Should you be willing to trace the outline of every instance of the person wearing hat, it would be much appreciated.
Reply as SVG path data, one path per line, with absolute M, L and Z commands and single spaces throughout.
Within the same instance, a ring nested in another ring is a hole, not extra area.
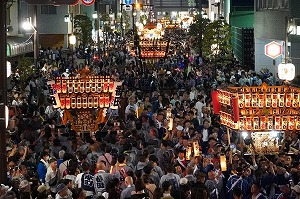
M 38 199 L 43 199 L 48 198 L 48 191 L 47 187 L 43 184 L 41 185 L 37 188 L 38 193 L 37 198 Z
M 57 192 L 55 196 L 55 199 L 72 199 L 72 195 L 69 194 L 69 190 L 65 184 L 61 183 L 59 184 L 58 184 L 56 188 Z
M 20 193 L 20 198 L 32 198 L 30 197 L 31 193 L 31 190 L 30 183 L 26 180 L 22 180 L 20 183 L 19 187 Z

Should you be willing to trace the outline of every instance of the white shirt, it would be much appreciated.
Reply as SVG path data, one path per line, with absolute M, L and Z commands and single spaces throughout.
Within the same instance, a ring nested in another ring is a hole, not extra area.
M 202 134 L 203 138 L 201 139 L 205 142 L 209 141 L 208 140 L 208 130 L 207 129 L 203 129 Z

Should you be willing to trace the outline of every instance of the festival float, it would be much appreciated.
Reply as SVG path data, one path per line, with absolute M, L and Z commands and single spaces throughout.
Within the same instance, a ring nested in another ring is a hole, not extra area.
M 98 130 L 98 124 L 103 123 L 105 119 L 106 112 L 108 108 L 117 109 L 120 98 L 120 87 L 123 82 L 116 82 L 111 79 L 110 76 L 96 76 L 93 71 L 90 71 L 87 67 L 78 71 L 78 75 L 75 77 L 57 77 L 53 80 L 49 81 L 48 85 L 53 103 L 54 108 L 63 110 L 62 122 L 65 126 L 68 122 L 72 125 L 72 129 L 79 133 L 88 132 L 93 132 Z
M 299 88 L 287 85 L 281 86 L 269 86 L 263 82 L 262 86 L 246 87 L 231 87 L 217 90 L 212 92 L 212 96 L 214 111 L 215 114 L 219 114 L 221 124 L 233 130 L 238 131 L 243 139 L 247 149 L 247 153 L 275 154 L 279 152 L 279 147 L 281 139 L 284 137 L 284 133 L 288 131 L 296 131 L 300 130 L 300 114 L 299 110 L 300 104 L 300 90 Z
M 147 64 L 153 64 L 160 60 L 160 59 L 165 57 L 169 43 L 168 41 L 163 38 L 164 34 L 164 30 L 161 24 L 160 23 L 156 24 L 150 22 L 144 26 L 141 23 L 139 27 L 138 26 L 139 43 L 140 55 L 139 53 L 140 58 L 144 60 Z M 134 42 L 130 42 L 130 51 L 133 56 L 136 56 L 136 52 L 134 46 Z

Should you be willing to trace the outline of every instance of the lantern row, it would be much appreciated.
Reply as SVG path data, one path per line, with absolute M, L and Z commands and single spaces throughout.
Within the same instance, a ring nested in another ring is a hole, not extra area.
M 147 57 L 151 58 L 154 57 L 152 58 L 159 57 L 163 57 L 165 56 L 165 52 L 163 51 L 142 51 L 141 53 L 141 57 Z
M 300 106 L 300 97 L 298 93 L 269 93 L 265 94 L 251 93 L 247 93 L 245 94 L 237 94 L 238 98 L 238 102 L 239 108 L 259 108 L 270 107 L 274 108 L 281 107 L 288 107 L 299 108 Z M 221 104 L 230 105 L 231 105 L 231 101 L 233 97 L 234 97 L 232 93 L 224 91 L 219 91 L 218 94 L 218 98 Z
M 107 108 L 109 107 L 112 100 L 109 94 L 101 94 L 103 95 L 85 96 L 71 96 L 73 97 L 65 96 L 60 96 L 59 101 L 60 99 L 60 108 L 63 109 L 79 109 L 84 108 L 82 109 L 93 108 Z
M 230 113 L 220 112 L 220 118 L 221 124 L 222 124 L 231 128 L 234 129 L 254 131 L 259 130 L 300 130 L 300 116 L 271 116 L 249 117 L 241 117 L 240 116 L 239 121 L 235 122 L 233 117 Z
M 114 86 L 114 82 L 113 82 L 109 80 L 111 79 L 98 76 L 92 78 L 88 78 L 90 77 L 78 79 L 72 78 L 56 78 L 55 82 L 56 83 L 51 85 L 53 90 L 53 92 L 60 94 L 61 93 L 87 93 L 92 92 L 92 93 L 113 92 Z

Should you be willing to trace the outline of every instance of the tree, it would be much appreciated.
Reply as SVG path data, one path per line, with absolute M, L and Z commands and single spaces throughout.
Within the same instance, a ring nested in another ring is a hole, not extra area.
M 87 46 L 91 41 L 92 43 L 92 28 L 93 30 L 92 21 L 85 15 L 76 15 L 74 18 L 74 29 L 75 29 L 74 33 L 79 41 L 84 45 L 82 46 Z
M 203 57 L 209 60 L 220 61 L 222 59 L 221 61 L 228 60 L 232 60 L 233 58 L 231 40 L 231 33 L 229 24 L 222 20 L 218 20 L 211 22 L 207 19 L 202 19 L 199 17 L 197 17 L 195 22 L 190 27 L 189 33 L 192 38 L 193 46 L 192 46 L 196 51 L 201 52 Z
M 124 29 L 124 33 L 126 33 L 130 28 L 130 22 L 131 20 L 129 15 L 127 11 L 123 11 L 122 14 L 122 19 L 123 17 L 122 21 L 123 19 L 123 25 L 125 22 L 125 27 L 123 27 Z M 120 24 L 120 28 L 121 28 L 121 16 L 119 16 L 116 18 L 116 22 L 118 25 L 118 23 Z M 121 29 L 120 29 L 118 30 L 116 30 L 120 33 L 121 33 Z

